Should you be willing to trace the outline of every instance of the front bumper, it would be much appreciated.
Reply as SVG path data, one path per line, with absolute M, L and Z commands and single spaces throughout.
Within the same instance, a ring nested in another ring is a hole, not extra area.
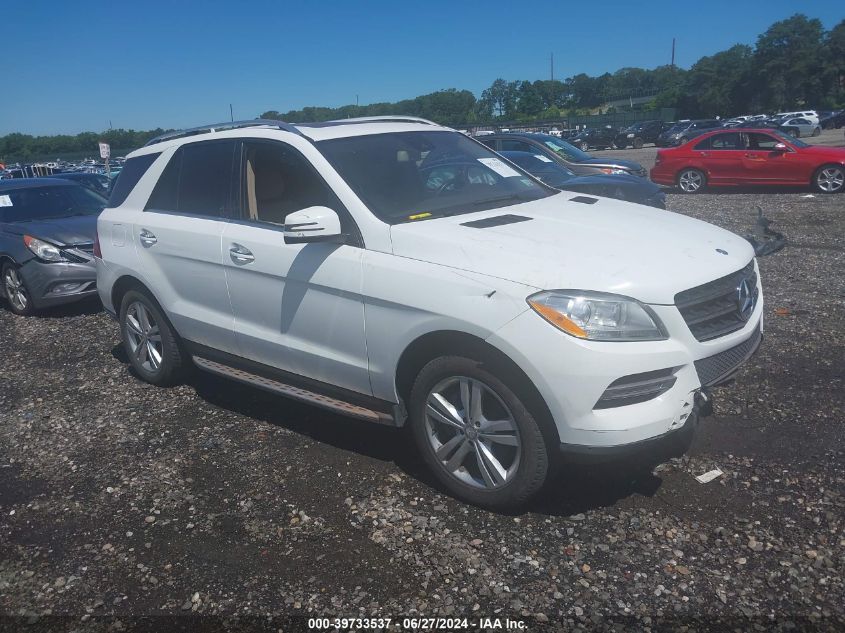
M 67 263 L 63 262 L 45 263 L 34 258 L 21 265 L 20 272 L 34 307 L 40 309 L 75 302 L 97 295 L 96 278 L 96 269 L 93 261 L 85 263 Z
M 686 427 L 694 413 L 702 388 L 722 382 L 739 369 L 757 349 L 762 328 L 763 301 L 762 292 L 754 311 L 743 328 L 714 340 L 700 342 L 695 339 L 676 306 L 651 306 L 671 334 L 665 341 L 623 343 L 584 341 L 570 336 L 556 329 L 531 310 L 521 314 L 487 340 L 510 356 L 525 372 L 543 397 L 556 427 L 559 439 L 569 452 L 625 452 L 624 447 L 655 439 Z M 602 408 L 598 402 L 611 385 L 620 378 L 670 369 L 673 383 L 657 395 L 646 400 Z

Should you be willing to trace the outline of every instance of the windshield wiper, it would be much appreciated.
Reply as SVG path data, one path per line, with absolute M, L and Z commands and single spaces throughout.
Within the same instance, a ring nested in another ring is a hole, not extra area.
M 478 206 L 490 204 L 494 204 L 500 202 L 505 202 L 515 200 L 524 200 L 524 198 L 517 194 L 511 194 L 507 195 L 478 201 L 472 203 L 472 206 Z

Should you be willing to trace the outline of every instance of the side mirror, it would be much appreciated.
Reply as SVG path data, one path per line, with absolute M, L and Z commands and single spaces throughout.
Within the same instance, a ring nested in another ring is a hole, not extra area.
M 788 151 L 788 146 L 783 143 L 778 143 L 774 146 L 773 150 L 783 152 Z
M 297 211 L 286 216 L 284 231 L 284 240 L 286 244 L 293 244 L 319 242 L 344 243 L 346 236 L 342 233 L 339 216 L 331 208 L 320 206 L 314 206 Z

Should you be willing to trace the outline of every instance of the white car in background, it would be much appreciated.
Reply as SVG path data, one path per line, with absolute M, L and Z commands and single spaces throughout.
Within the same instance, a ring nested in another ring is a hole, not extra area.
M 217 125 L 164 135 L 129 155 L 97 227 L 98 290 L 106 310 L 119 320 L 122 339 L 136 376 L 155 385 L 173 384 L 191 362 L 202 369 L 366 421 L 409 428 L 417 446 L 437 479 L 458 498 L 496 509 L 517 508 L 540 490 L 557 459 L 610 459 L 688 437 L 706 403 L 705 389 L 726 380 L 750 357 L 762 339 L 763 297 L 752 246 L 737 235 L 692 218 L 630 203 L 551 189 L 475 140 L 430 122 L 408 117 L 380 117 L 296 125 L 260 120 Z
M 809 120 L 810 123 L 817 125 L 819 124 L 819 117 L 817 112 L 813 110 L 814 111 L 802 111 L 790 112 L 776 113 L 774 117 L 779 117 L 783 119 L 801 118 Z
M 796 137 L 819 136 L 821 132 L 821 129 L 818 123 L 813 123 L 809 120 L 804 118 L 793 118 L 785 120 L 779 127 Z

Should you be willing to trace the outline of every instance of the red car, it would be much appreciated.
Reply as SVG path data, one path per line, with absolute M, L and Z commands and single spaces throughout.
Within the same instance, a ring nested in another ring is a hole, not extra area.
M 845 148 L 811 145 L 776 130 L 768 129 L 720 129 L 702 135 L 677 148 L 658 150 L 656 162 L 650 173 L 651 180 L 659 185 L 678 186 L 683 193 L 697 193 L 707 186 L 774 185 L 812 186 L 821 193 L 836 193 L 845 190 Z

